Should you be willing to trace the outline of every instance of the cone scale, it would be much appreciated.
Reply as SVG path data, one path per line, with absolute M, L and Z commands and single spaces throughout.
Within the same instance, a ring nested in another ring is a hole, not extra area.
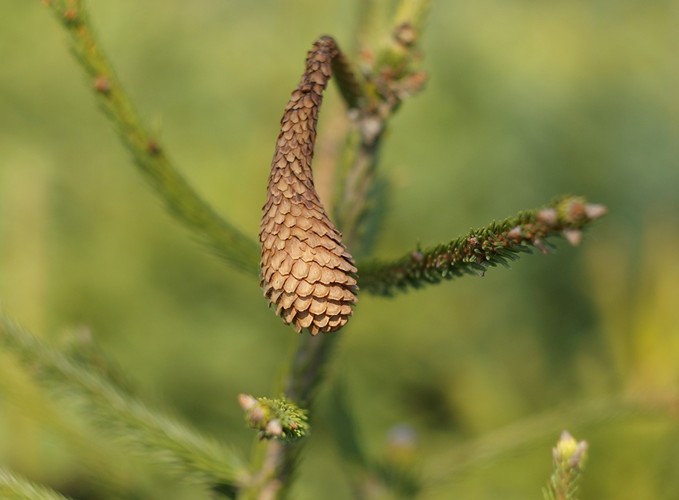
M 259 234 L 261 246 L 260 284 L 269 303 L 286 324 L 291 324 L 298 333 L 305 329 L 313 335 L 337 331 L 347 323 L 357 299 L 356 269 L 353 259 L 342 242 L 340 233 L 328 217 L 314 186 L 311 167 L 318 115 L 322 100 L 322 94 L 331 75 L 333 59 L 342 55 L 332 37 L 324 36 L 317 41 L 307 56 L 305 71 L 298 86 L 293 92 L 284 112 L 268 179 L 267 198 L 263 211 Z

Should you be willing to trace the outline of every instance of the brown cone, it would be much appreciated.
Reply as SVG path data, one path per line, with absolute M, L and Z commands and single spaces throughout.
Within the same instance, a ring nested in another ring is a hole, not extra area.
M 311 168 L 316 132 L 316 125 L 323 92 L 331 75 L 331 61 L 341 54 L 333 38 L 325 36 L 316 41 L 306 60 L 306 69 L 297 88 L 292 94 L 282 119 L 268 182 L 267 195 L 260 228 L 261 256 L 261 284 L 265 295 L 286 324 L 293 324 L 297 332 L 306 329 L 313 335 L 336 331 L 346 324 L 356 301 L 356 269 L 352 258 L 341 240 L 341 235 L 327 216 L 314 187 Z

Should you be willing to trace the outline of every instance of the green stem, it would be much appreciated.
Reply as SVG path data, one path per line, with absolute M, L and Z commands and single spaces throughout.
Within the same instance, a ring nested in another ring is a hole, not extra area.
M 157 139 L 143 125 L 130 100 L 115 74 L 110 63 L 101 50 L 92 28 L 83 0 L 53 0 L 47 3 L 60 20 L 70 36 L 72 51 L 91 81 L 101 107 L 116 128 L 122 141 L 129 150 L 137 167 L 173 216 L 228 263 L 254 276 L 258 275 L 259 250 L 256 243 L 219 215 L 197 193 L 176 169 Z
M 281 388 L 285 397 L 296 403 L 299 407 L 307 409 L 312 414 L 316 390 L 322 381 L 327 366 L 342 333 L 337 332 L 332 334 L 312 336 L 304 334 L 300 338 L 291 361 L 289 371 L 284 375 Z M 284 498 L 291 484 L 304 444 L 304 439 L 292 442 L 288 442 L 272 440 L 265 443 L 265 449 L 256 449 L 255 460 L 255 468 L 258 472 L 244 498 Z
M 506 265 L 508 260 L 516 260 L 519 252 L 529 252 L 532 247 L 544 252 L 550 251 L 545 239 L 555 236 L 564 236 L 575 245 L 580 240 L 582 228 L 593 220 L 605 214 L 605 208 L 600 205 L 587 204 L 583 198 L 566 196 L 544 207 L 522 212 L 501 222 L 494 222 L 483 228 L 478 229 L 450 242 L 427 249 L 417 249 L 391 262 L 378 261 L 359 263 L 360 283 L 361 291 L 381 296 L 391 296 L 398 292 L 438 283 L 468 274 L 483 275 L 488 268 L 499 264 Z
M 355 257 L 363 256 L 369 253 L 374 236 L 370 232 L 377 229 L 366 223 L 372 210 L 379 209 L 373 201 L 377 192 L 375 188 L 379 155 L 388 124 L 404 99 L 420 90 L 424 81 L 421 73 L 416 71 L 417 45 L 429 5 L 428 1 L 403 0 L 398 6 L 389 28 L 389 36 L 375 52 L 364 46 L 363 52 L 374 54 L 369 67 L 364 68 L 365 78 L 364 105 L 352 114 L 355 124 L 355 130 L 350 132 L 345 142 L 349 150 L 346 156 L 348 160 L 347 165 L 341 169 L 335 213 L 337 225 L 343 232 L 343 239 Z M 379 26 L 375 21 L 372 14 L 367 13 L 364 28 Z M 374 10 L 375 6 L 368 1 L 366 11 Z M 366 39 L 366 33 L 360 32 L 359 37 Z

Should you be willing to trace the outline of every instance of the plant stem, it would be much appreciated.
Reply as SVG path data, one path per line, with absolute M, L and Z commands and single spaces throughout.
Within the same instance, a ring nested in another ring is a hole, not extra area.
M 344 238 L 355 257 L 368 254 L 372 235 L 368 234 L 365 222 L 371 207 L 371 198 L 376 180 L 376 170 L 383 138 L 389 121 L 398 109 L 403 99 L 421 90 L 424 82 L 424 74 L 415 69 L 418 58 L 417 46 L 429 5 L 429 0 L 404 0 L 399 3 L 389 29 L 389 36 L 379 49 L 373 50 L 364 47 L 361 51 L 365 60 L 363 69 L 367 98 L 364 105 L 351 115 L 355 122 L 355 129 L 347 138 L 346 143 L 350 149 L 348 165 L 343 169 L 335 210 L 337 224 L 342 229 Z M 361 29 L 373 28 L 380 25 L 369 12 Z M 368 33 L 360 32 L 359 36 L 364 40 L 368 38 Z M 376 7 L 368 2 L 366 7 L 368 11 Z
M 306 334 L 301 336 L 290 366 L 290 371 L 283 377 L 282 392 L 286 397 L 307 410 L 312 414 L 316 390 L 323 379 L 324 371 L 330 360 L 341 333 L 312 336 Z M 246 498 L 284 498 L 292 482 L 299 457 L 304 445 L 304 441 L 287 442 L 272 440 L 265 443 L 265 450 L 260 450 L 258 469 L 252 485 L 247 492 Z
M 129 98 L 116 76 L 109 61 L 103 53 L 94 34 L 83 0 L 52 0 L 47 2 L 69 34 L 73 53 L 91 81 L 100 105 L 117 130 L 123 143 L 129 150 L 137 167 L 173 216 L 228 263 L 252 275 L 257 276 L 259 252 L 255 242 L 218 214 L 212 208 L 183 177 L 175 167 L 156 138 L 144 127 Z
M 410 65 L 414 43 L 405 46 L 396 36 L 406 21 L 402 18 L 395 18 L 390 44 L 380 50 L 380 56 L 376 58 L 364 81 L 359 81 L 351 75 L 351 70 L 341 54 L 333 60 L 333 72 L 342 95 L 355 122 L 359 140 L 353 142 L 356 148 L 349 166 L 344 172 L 344 180 L 340 184 L 340 193 L 335 211 L 337 224 L 343 234 L 343 242 L 351 250 L 363 247 L 361 239 L 367 235 L 361 233 L 360 227 L 368 211 L 369 199 L 374 182 L 379 150 L 387 123 L 405 96 L 412 94 L 421 87 L 422 79 L 415 76 Z M 316 389 L 322 381 L 325 369 L 339 340 L 340 332 L 327 335 L 309 336 L 304 334 L 300 339 L 282 383 L 283 395 L 311 413 Z M 276 441 L 267 441 L 264 450 L 259 455 L 258 471 L 252 485 L 245 493 L 246 498 L 284 498 L 291 484 L 303 442 L 288 443 Z M 429 3 L 425 2 L 417 2 L 421 8 L 412 11 L 418 15 L 412 26 L 420 27 L 424 17 L 423 11 Z M 395 45 L 399 49 L 400 58 L 389 57 Z M 403 9 L 397 9 L 397 16 L 403 15 Z M 401 4 L 413 4 L 411 0 Z
M 555 236 L 563 236 L 575 246 L 581 238 L 583 227 L 606 213 L 606 209 L 602 205 L 588 204 L 580 197 L 566 196 L 544 207 L 522 212 L 501 222 L 494 222 L 483 228 L 473 230 L 466 235 L 450 242 L 427 249 L 415 249 L 397 260 L 389 262 L 374 261 L 360 264 L 361 275 L 359 283 L 362 291 L 381 296 L 391 296 L 395 293 L 438 283 L 468 274 L 483 275 L 487 269 L 498 264 L 507 265 L 507 260 L 517 260 L 519 252 L 529 252 L 532 247 L 545 253 L 551 250 L 545 239 Z

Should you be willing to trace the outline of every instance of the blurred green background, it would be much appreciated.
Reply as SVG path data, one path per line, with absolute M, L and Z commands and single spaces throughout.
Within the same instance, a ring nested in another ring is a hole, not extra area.
M 611 213 L 588 232 L 580 249 L 559 242 L 557 254 L 525 257 L 510 270 L 493 269 L 483 279 L 467 278 L 387 300 L 363 295 L 331 368 L 331 379 L 344 382 L 368 449 L 376 456 L 387 453 L 389 429 L 406 424 L 417 433 L 416 461 L 435 481 L 422 498 L 537 498 L 550 473 L 550 450 L 564 427 L 591 444 L 590 457 L 582 487 L 582 498 L 679 499 L 679 57 L 679 3 L 668 0 L 574 0 L 570 1 L 484 0 L 434 2 L 422 46 L 429 85 L 401 108 L 386 138 L 380 169 L 392 179 L 392 197 L 376 254 L 395 258 L 416 245 L 445 241 L 486 223 L 544 203 L 561 192 L 579 194 L 608 206 Z M 221 264 L 169 218 L 137 173 L 111 127 L 97 109 L 89 84 L 68 52 L 65 33 L 41 2 L 0 0 L 0 308 L 30 330 L 57 341 L 85 327 L 154 405 L 181 416 L 199 429 L 245 450 L 253 441 L 235 401 L 239 392 L 273 396 L 275 380 L 298 338 L 269 311 L 255 280 Z M 195 187 L 222 213 L 255 239 L 278 121 L 301 72 L 306 51 L 318 35 L 329 32 L 350 51 L 361 1 L 93 1 L 90 11 L 104 47 L 141 112 Z M 0 361 L 0 463 L 79 498 L 142 497 L 149 471 L 130 463 L 102 437 L 73 428 L 50 413 L 50 403 L 19 383 L 5 356 Z M 352 497 L 328 426 L 328 390 L 323 390 L 311 441 L 292 495 L 300 499 Z M 330 157 L 334 146 L 322 138 L 345 123 L 335 88 L 330 89 L 321 117 L 318 158 Z M 191 499 L 193 492 L 171 492 Z

